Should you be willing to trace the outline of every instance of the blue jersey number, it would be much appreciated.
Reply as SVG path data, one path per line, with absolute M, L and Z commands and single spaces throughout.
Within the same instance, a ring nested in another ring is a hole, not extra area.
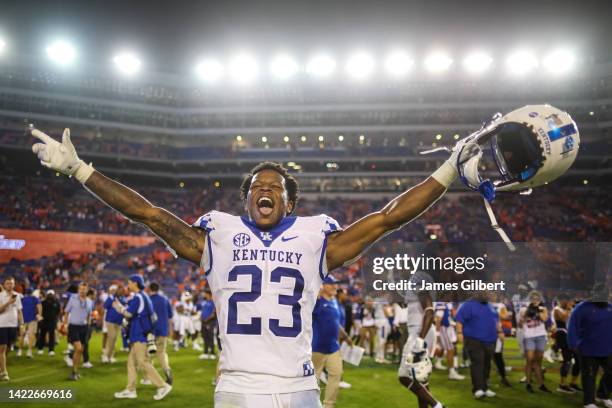
M 234 334 L 261 335 L 261 317 L 257 317 L 251 318 L 251 323 L 238 323 L 237 302 L 253 302 L 259 298 L 261 294 L 262 273 L 261 269 L 254 265 L 240 265 L 233 268 L 230 272 L 228 278 L 229 282 L 236 281 L 239 275 L 251 275 L 251 290 L 248 292 L 235 292 L 229 299 L 227 334 Z M 304 280 L 299 270 L 285 267 L 277 267 L 271 273 L 271 283 L 280 283 L 282 277 L 295 278 L 295 283 L 293 295 L 278 295 L 278 304 L 283 305 L 291 306 L 292 310 L 293 322 L 292 326 L 280 326 L 280 319 L 270 319 L 269 324 L 270 331 L 280 337 L 296 337 L 300 333 L 302 328 L 301 319 L 301 306 L 298 301 L 301 299 L 304 287 Z

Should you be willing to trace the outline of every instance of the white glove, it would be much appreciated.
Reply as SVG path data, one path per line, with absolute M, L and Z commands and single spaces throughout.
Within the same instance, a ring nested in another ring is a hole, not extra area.
M 416 354 L 423 353 L 426 349 L 427 344 L 423 338 L 417 337 L 414 342 L 412 346 L 411 353 Z
M 37 129 L 32 129 L 31 134 L 44 143 L 37 143 L 32 146 L 32 150 L 40 160 L 42 165 L 69 176 L 74 176 L 79 182 L 84 183 L 94 171 L 93 167 L 87 164 L 79 158 L 75 149 L 70 139 L 70 129 L 65 128 L 62 138 L 62 143 L 58 142 L 46 134 Z

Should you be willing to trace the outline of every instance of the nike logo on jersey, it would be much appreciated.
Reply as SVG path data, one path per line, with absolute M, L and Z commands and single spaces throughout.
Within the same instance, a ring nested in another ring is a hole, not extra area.
M 282 242 L 286 242 L 294 239 L 298 237 L 299 236 L 295 236 L 291 237 L 282 237 L 281 240 Z

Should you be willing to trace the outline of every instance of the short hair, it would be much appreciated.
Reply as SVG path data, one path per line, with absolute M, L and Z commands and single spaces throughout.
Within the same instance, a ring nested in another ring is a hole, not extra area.
M 159 284 L 156 282 L 151 282 L 149 285 L 149 287 L 150 291 L 155 292 L 159 291 Z
M 95 292 L 93 288 L 89 288 L 86 294 L 86 296 L 90 296 L 95 295 Z
M 282 164 L 274 162 L 267 161 L 259 164 L 252 168 L 249 174 L 244 178 L 240 188 L 240 196 L 243 201 L 247 200 L 248 193 L 254 176 L 259 172 L 266 170 L 271 170 L 275 171 L 283 177 L 285 181 L 285 187 L 287 191 L 289 201 L 293 203 L 293 207 L 291 213 L 294 211 L 297 205 L 299 188 L 297 180 L 294 178 Z

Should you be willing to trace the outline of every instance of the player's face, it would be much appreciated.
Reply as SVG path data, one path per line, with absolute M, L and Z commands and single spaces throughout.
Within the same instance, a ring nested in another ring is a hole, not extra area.
M 293 204 L 289 202 L 284 177 L 273 170 L 262 170 L 254 175 L 250 187 L 247 197 L 246 209 L 250 217 L 260 229 L 268 229 L 274 227 L 287 213 L 291 212 Z
M 88 289 L 88 286 L 86 285 L 79 285 L 79 294 L 81 297 L 85 297 L 87 293 Z

